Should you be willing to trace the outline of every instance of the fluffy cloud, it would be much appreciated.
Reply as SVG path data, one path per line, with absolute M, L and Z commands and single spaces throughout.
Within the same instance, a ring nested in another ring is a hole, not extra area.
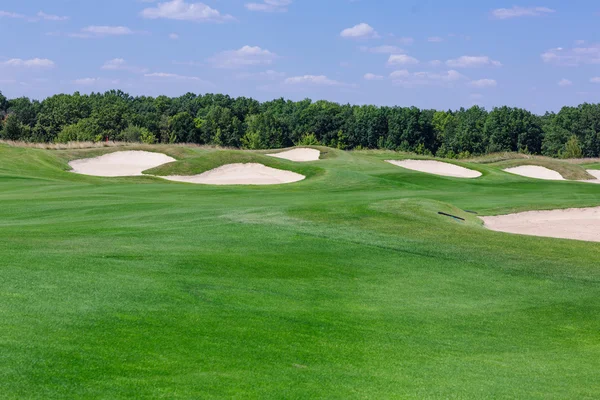
M 307 85 L 330 86 L 353 86 L 348 84 L 338 81 L 330 79 L 326 76 L 322 75 L 317 76 L 313 75 L 306 75 L 302 76 L 299 76 L 287 78 L 285 81 L 286 84 L 295 85 Z
M 261 3 L 249 3 L 245 4 L 246 8 L 251 11 L 270 12 L 285 12 L 289 9 L 286 8 L 292 3 L 292 0 L 265 0 Z
M 237 50 L 224 51 L 209 59 L 208 61 L 216 68 L 240 68 L 259 65 L 270 65 L 278 56 L 268 50 L 255 46 L 249 46 L 247 45 Z
M 444 73 L 420 72 L 411 73 L 407 70 L 399 70 L 391 73 L 390 76 L 394 84 L 406 87 L 433 85 L 445 86 L 466 79 L 465 76 L 454 70 L 450 70 Z
M 100 68 L 104 70 L 119 71 L 126 71 L 136 73 L 142 73 L 147 72 L 147 69 L 129 65 L 124 59 L 120 58 L 116 58 L 105 62 L 106 63 Z
M 600 82 L 600 77 L 594 77 L 590 79 L 591 84 L 592 83 L 599 84 Z
M 463 56 L 456 59 L 447 60 L 446 65 L 452 68 L 475 68 L 489 66 L 494 66 L 498 67 L 503 65 L 498 61 L 493 60 L 486 56 Z
M 175 40 L 179 39 L 179 35 L 174 33 L 172 33 L 168 35 L 169 39 L 174 40 Z
M 375 38 L 379 37 L 378 33 L 368 24 L 364 23 L 357 24 L 353 27 L 345 29 L 340 33 L 340 37 L 347 38 L 362 39 Z
M 541 57 L 544 62 L 558 65 L 570 66 L 589 65 L 600 64 L 600 45 L 595 44 L 584 47 L 576 47 L 571 49 L 559 48 L 550 49 L 541 55 Z
M 509 9 L 503 8 L 496 9 L 492 11 L 492 16 L 497 19 L 506 19 L 522 17 L 529 17 L 542 16 L 554 13 L 556 11 L 552 9 L 545 7 L 523 7 L 515 6 Z
M 38 68 L 51 68 L 55 66 L 55 64 L 52 60 L 46 59 L 35 58 L 26 60 L 18 58 L 15 58 L 1 63 L 0 64 L 1 65 L 12 67 Z
M 562 87 L 571 86 L 573 82 L 567 79 L 562 78 L 558 83 L 558 85 Z
M 372 81 L 377 80 L 381 80 L 385 78 L 381 75 L 377 75 L 372 73 L 368 73 L 364 75 L 364 79 L 367 80 Z
M 141 13 L 142 17 L 149 19 L 160 19 L 160 18 L 177 20 L 201 22 L 222 22 L 234 19 L 231 15 L 223 15 L 217 10 L 203 3 L 187 3 L 183 0 L 173 0 L 168 2 L 159 3 L 156 7 L 144 9 Z
M 428 42 L 437 43 L 443 42 L 445 40 L 441 37 L 436 36 L 434 37 L 430 37 L 428 38 Z
M 470 82 L 469 85 L 472 87 L 479 88 L 483 88 L 496 87 L 497 85 L 497 81 L 492 79 L 481 79 L 479 80 L 475 80 Z
M 396 46 L 390 45 L 383 45 L 381 46 L 370 47 L 366 46 L 361 46 L 360 49 L 361 51 L 366 52 L 378 54 L 397 54 L 404 53 L 404 50 Z
M 419 60 L 413 57 L 409 56 L 405 54 L 392 54 L 389 58 L 387 64 L 388 66 L 409 65 L 414 65 L 419 64 Z

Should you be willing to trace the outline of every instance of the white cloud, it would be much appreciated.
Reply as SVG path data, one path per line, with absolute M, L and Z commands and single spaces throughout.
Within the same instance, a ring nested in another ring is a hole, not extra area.
M 389 58 L 387 64 L 388 66 L 407 65 L 414 65 L 419 64 L 419 60 L 413 57 L 409 56 L 405 54 L 392 54 Z
M 66 16 L 62 16 L 47 14 L 42 11 L 39 12 L 34 16 L 29 17 L 25 15 L 12 12 L 4 11 L 0 11 L 0 18 L 7 17 L 5 18 L 21 19 L 25 19 L 29 22 L 37 22 L 41 20 L 52 21 L 64 21 L 70 18 Z
M 391 73 L 390 76 L 394 84 L 406 87 L 410 87 L 431 85 L 446 86 L 466 79 L 465 76 L 454 70 L 450 70 L 444 73 L 421 72 L 411 73 L 407 70 L 399 70 Z
M 264 65 L 271 65 L 278 56 L 268 50 L 255 46 L 250 46 L 246 45 L 239 49 L 221 52 L 208 60 L 215 68 L 240 68 L 249 66 Z
M 369 24 L 361 23 L 353 27 L 345 29 L 339 35 L 344 38 L 364 39 L 371 38 L 378 38 L 379 36 L 377 32 Z
M 179 35 L 174 33 L 170 33 L 168 37 L 172 40 L 176 40 L 179 39 Z
M 76 79 L 72 81 L 73 84 L 78 85 L 87 86 L 96 84 L 99 80 L 99 78 L 79 78 L 81 79 Z
M 156 73 L 148 73 L 144 74 L 144 77 L 153 79 L 157 81 L 176 82 L 195 82 L 200 84 L 211 85 L 211 83 L 194 76 L 187 76 L 171 73 L 158 72 Z
M 105 85 L 117 85 L 121 84 L 120 80 L 115 80 L 99 78 L 81 78 L 71 81 L 72 84 L 82 86 Z
M 548 15 L 556 12 L 556 10 L 545 7 L 523 7 L 515 6 L 509 9 L 503 8 L 496 9 L 492 11 L 492 16 L 497 19 L 507 19 L 521 17 L 531 17 Z
M 306 75 L 302 76 L 299 76 L 287 78 L 285 81 L 286 84 L 297 85 L 307 85 L 330 86 L 353 86 L 348 84 L 334 80 L 330 79 L 326 76 L 322 75 L 317 76 L 313 75 Z
M 429 62 L 429 66 L 430 65 L 434 67 L 440 66 L 443 63 L 439 60 L 433 60 Z
M 570 49 L 560 48 L 562 47 L 551 49 L 542 54 L 541 57 L 544 62 L 559 65 L 570 66 L 589 65 L 600 64 L 600 44 L 592 44 L 585 47 L 577 47 Z
M 497 85 L 497 81 L 492 79 L 482 79 L 478 80 L 470 81 L 469 85 L 476 88 L 483 88 L 496 87 Z
M 43 13 L 45 12 L 39 11 L 36 16 L 41 19 L 43 20 L 52 21 L 65 21 L 69 19 L 69 17 L 67 16 L 61 16 L 49 14 Z
M 384 76 L 380 75 L 378 75 L 371 73 L 367 73 L 364 75 L 364 79 L 367 80 L 371 81 L 376 80 L 380 80 L 384 79 Z
M 486 56 L 462 56 L 456 59 L 447 60 L 446 65 L 452 68 L 473 68 L 489 66 L 499 67 L 503 65 L 498 61 L 493 60 Z
M 404 50 L 396 46 L 390 45 L 383 45 L 381 46 L 370 47 L 366 46 L 361 46 L 360 49 L 361 51 L 366 52 L 378 54 L 397 54 L 404 53 Z
M 55 64 L 52 60 L 46 59 L 35 58 L 26 60 L 17 58 L 16 58 L 0 63 L 2 65 L 13 67 L 38 68 L 51 68 L 55 66 Z
M 276 80 L 284 78 L 287 74 L 283 72 L 279 72 L 272 70 L 268 70 L 263 72 L 253 73 L 241 73 L 236 76 L 239 79 L 246 79 L 267 80 Z
M 434 37 L 430 37 L 428 38 L 428 42 L 437 43 L 442 42 L 445 40 L 441 37 L 436 36 Z
M 63 36 L 63 35 L 68 37 L 85 39 L 92 38 L 99 38 L 111 36 L 123 36 L 136 34 L 138 32 L 135 32 L 129 28 L 124 26 L 89 26 L 84 28 L 79 32 L 72 33 L 68 33 L 52 32 L 45 34 L 51 36 Z
M 134 73 L 142 73 L 147 72 L 147 69 L 129 65 L 124 59 L 120 58 L 116 58 L 105 62 L 106 63 L 100 68 L 104 70 L 119 71 L 128 71 Z
M 249 3 L 245 4 L 246 8 L 251 11 L 268 12 L 285 12 L 289 9 L 286 8 L 292 3 L 292 0 L 265 0 L 261 3 Z
M 573 82 L 567 79 L 563 78 L 558 83 L 558 85 L 562 87 L 570 86 L 574 83 Z
M 158 19 L 162 18 L 169 19 L 186 21 L 205 22 L 222 22 L 235 19 L 231 15 L 223 14 L 207 5 L 203 3 L 187 3 L 183 0 L 174 0 L 161 3 L 158 3 L 156 7 L 144 9 L 141 13 L 142 17 L 149 19 Z
M 600 77 L 594 77 L 590 79 L 591 84 L 592 83 L 596 83 L 596 84 L 600 83 Z
M 24 15 L 12 12 L 4 11 L 0 10 L 0 18 L 6 17 L 7 18 L 22 19 L 27 17 Z

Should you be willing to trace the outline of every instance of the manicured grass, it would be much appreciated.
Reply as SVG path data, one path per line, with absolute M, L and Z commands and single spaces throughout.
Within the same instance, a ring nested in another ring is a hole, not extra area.
M 173 183 L 150 177 L 122 178 L 89 177 L 68 173 L 67 160 L 116 150 L 40 150 L 0 146 L 0 399 L 240 398 L 287 399 L 412 398 L 416 399 L 553 398 L 593 399 L 600 393 L 600 245 L 593 243 L 509 235 L 485 230 L 472 211 L 485 215 L 527 210 L 600 205 L 600 184 L 537 181 L 505 173 L 495 164 L 458 164 L 483 172 L 481 179 L 454 179 L 414 172 L 386 163 L 382 160 L 414 157 L 383 152 L 344 152 L 330 149 L 322 161 L 300 164 L 244 152 L 161 146 L 150 147 L 179 159 L 163 170 L 199 173 L 222 162 L 259 162 L 307 174 L 307 180 L 295 184 L 259 187 L 219 187 Z M 463 222 L 437 214 L 441 211 L 467 219 Z

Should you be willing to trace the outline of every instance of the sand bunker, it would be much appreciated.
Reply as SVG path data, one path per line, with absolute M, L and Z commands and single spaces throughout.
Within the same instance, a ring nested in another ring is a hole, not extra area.
M 430 160 L 404 160 L 400 161 L 394 160 L 387 160 L 387 162 L 404 168 L 416 171 L 439 175 L 443 176 L 463 178 L 477 178 L 482 175 L 480 172 L 468 169 L 463 167 L 448 163 Z
M 600 184 L 600 170 L 587 170 L 588 173 L 596 178 L 597 179 L 585 180 L 580 181 L 589 183 Z
M 271 168 L 258 163 L 238 164 L 228 164 L 195 176 L 166 176 L 162 178 L 174 181 L 200 184 L 221 185 L 270 185 L 297 182 L 305 179 L 305 176 L 293 172 Z
M 546 180 L 565 180 L 559 173 L 553 170 L 544 167 L 538 166 L 518 166 L 520 167 L 508 168 L 503 171 L 513 174 L 531 178 Z
M 510 233 L 546 237 L 572 239 L 585 241 L 600 242 L 600 207 L 592 208 L 573 209 L 546 211 L 533 211 L 502 216 L 486 217 L 482 217 L 486 227 L 491 230 Z
M 107 177 L 138 176 L 142 175 L 142 171 L 160 166 L 164 164 L 176 161 L 175 159 L 164 154 L 142 151 L 120 151 L 93 158 L 76 160 L 69 162 L 73 172 L 87 175 Z
M 288 160 L 297 162 L 301 162 L 316 161 L 320 159 L 320 151 L 318 150 L 307 148 L 299 148 L 279 153 L 271 154 L 267 154 L 267 156 L 275 157 Z

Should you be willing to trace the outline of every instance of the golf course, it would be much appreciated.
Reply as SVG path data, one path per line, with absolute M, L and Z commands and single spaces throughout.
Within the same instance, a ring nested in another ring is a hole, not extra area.
M 589 183 L 600 163 L 509 155 L 453 160 L 436 159 L 476 173 L 470 178 L 436 175 L 404 168 L 403 160 L 430 160 L 434 158 L 384 150 L 345 150 L 309 145 L 319 158 L 300 162 L 272 155 L 285 150 L 237 150 L 203 146 L 158 144 L 52 149 L 6 143 L 0 144 L 0 393 L 2 399 L 498 399 L 595 399 L 600 394 L 600 242 L 510 234 L 487 229 L 481 218 L 529 211 L 599 207 L 600 185 Z M 161 154 L 165 162 L 133 176 L 93 176 L 72 171 L 71 162 L 106 156 L 119 151 L 142 151 Z M 261 165 L 243 173 L 293 172 L 292 179 L 264 184 L 206 184 L 205 173 L 232 165 Z M 522 166 L 540 166 L 560 173 L 564 180 L 535 179 L 503 171 Z M 168 180 L 161 177 L 187 177 L 187 182 Z

